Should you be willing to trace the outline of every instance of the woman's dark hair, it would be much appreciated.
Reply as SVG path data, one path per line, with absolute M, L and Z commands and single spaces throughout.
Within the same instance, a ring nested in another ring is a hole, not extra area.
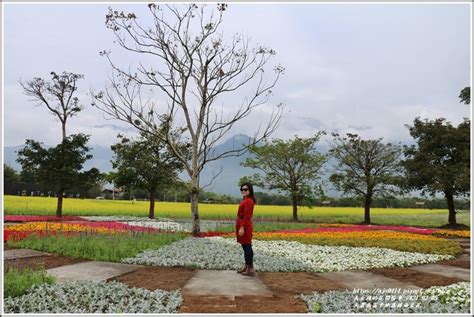
M 249 197 L 254 201 L 252 202 L 256 203 L 256 200 L 254 196 L 254 193 L 252 184 L 248 182 L 247 182 L 245 183 L 244 183 L 240 185 L 240 189 L 242 189 L 242 187 L 247 186 L 249 189 L 249 193 L 248 197 Z

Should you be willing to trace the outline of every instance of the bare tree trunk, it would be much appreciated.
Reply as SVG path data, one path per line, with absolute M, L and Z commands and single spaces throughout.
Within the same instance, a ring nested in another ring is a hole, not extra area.
M 66 138 L 66 121 L 62 121 L 62 140 L 64 141 Z
M 62 188 L 61 188 L 58 194 L 57 207 L 56 212 L 56 216 L 58 217 L 62 217 L 62 211 L 63 197 L 63 193 L 64 189 Z
M 199 189 L 198 185 L 197 178 L 193 177 L 192 182 L 191 193 L 191 209 L 193 222 L 192 231 L 192 235 L 196 235 L 200 233 L 200 223 L 198 205 L 198 201 Z
M 367 195 L 366 197 L 365 195 L 364 212 L 364 223 L 366 224 L 370 224 L 370 210 L 372 199 L 371 195 Z
M 448 218 L 448 222 L 450 226 L 454 227 L 457 225 L 456 218 L 456 213 L 454 203 L 454 198 L 452 194 L 450 193 L 445 193 L 445 197 L 447 201 L 449 215 Z
M 297 210 L 298 209 L 296 196 L 294 195 L 292 195 L 292 199 L 293 215 L 293 221 L 297 222 L 298 221 L 298 217 Z
M 154 219 L 155 217 L 154 211 L 155 207 L 155 189 L 154 189 L 150 191 L 150 200 L 149 213 L 149 217 L 150 219 Z

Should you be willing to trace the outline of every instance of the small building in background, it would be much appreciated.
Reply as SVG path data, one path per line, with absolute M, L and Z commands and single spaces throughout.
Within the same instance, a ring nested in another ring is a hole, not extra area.
M 102 196 L 98 196 L 100 197 L 103 197 L 103 199 L 123 199 L 123 196 L 125 192 L 122 188 L 115 188 L 114 190 L 110 189 L 106 189 L 102 190 Z M 102 199 L 97 197 L 96 197 L 96 199 Z
M 421 201 L 419 202 L 415 202 L 416 209 L 417 208 L 421 208 L 425 209 L 425 202 Z

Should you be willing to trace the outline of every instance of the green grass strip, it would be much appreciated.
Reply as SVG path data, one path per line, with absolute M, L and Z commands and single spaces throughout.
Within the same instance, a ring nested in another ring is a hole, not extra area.
M 26 248 L 68 256 L 76 258 L 99 261 L 120 262 L 121 259 L 134 256 L 146 249 L 157 249 L 163 246 L 182 239 L 188 235 L 181 233 L 160 233 L 132 232 L 130 233 L 120 233 L 112 235 L 100 234 L 91 234 L 75 236 L 65 236 L 59 235 L 40 238 L 38 235 L 34 234 L 25 239 L 18 241 L 9 241 L 7 245 L 17 248 Z
M 50 284 L 54 283 L 55 280 L 53 276 L 48 275 L 44 269 L 40 271 L 35 271 L 28 269 L 19 270 L 11 267 L 6 269 L 4 276 L 4 297 L 15 297 L 20 296 L 26 293 L 28 289 L 35 285 L 40 285 L 45 283 Z
M 253 232 L 266 232 L 278 230 L 302 229 L 309 228 L 315 228 L 319 225 L 315 223 L 303 223 L 279 222 L 281 223 L 273 222 L 263 222 L 253 221 Z M 212 231 L 223 232 L 235 232 L 235 225 L 221 225 L 223 226 L 218 226 Z

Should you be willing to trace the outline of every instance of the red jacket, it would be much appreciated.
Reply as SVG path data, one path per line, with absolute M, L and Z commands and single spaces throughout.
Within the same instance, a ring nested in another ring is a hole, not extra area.
M 250 198 L 245 198 L 240 203 L 237 215 L 236 224 L 236 228 L 237 242 L 244 244 L 251 244 L 252 239 L 253 225 L 252 220 L 254 205 L 254 201 Z M 239 237 L 238 233 L 240 227 L 244 227 L 244 235 Z

